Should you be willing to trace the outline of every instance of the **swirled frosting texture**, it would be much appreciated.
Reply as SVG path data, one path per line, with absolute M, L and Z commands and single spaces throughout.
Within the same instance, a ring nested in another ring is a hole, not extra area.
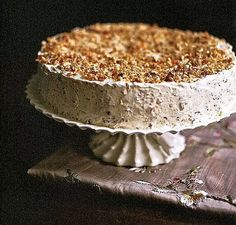
M 154 84 L 119 82 L 115 82 L 110 80 L 100 81 L 90 81 L 83 79 L 79 76 L 71 78 L 64 75 L 55 67 L 48 65 L 39 65 L 38 73 L 39 79 L 39 89 L 43 99 L 55 112 L 63 115 L 71 119 L 85 123 L 114 128 L 143 129 L 157 129 L 160 127 L 168 127 L 171 131 L 177 124 L 183 127 L 196 124 L 201 124 L 207 121 L 212 121 L 217 120 L 230 110 L 235 111 L 233 108 L 236 102 L 236 66 L 234 65 L 231 69 L 223 71 L 217 74 L 208 76 L 191 83 L 184 83 L 166 82 Z

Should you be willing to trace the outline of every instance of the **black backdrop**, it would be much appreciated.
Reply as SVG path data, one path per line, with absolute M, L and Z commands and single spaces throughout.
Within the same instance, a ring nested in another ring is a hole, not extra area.
M 126 0 L 110 1 L 106 0 L 94 1 L 79 0 L 75 1 L 53 1 L 49 0 L 45 1 L 22 1 L 6 1 L 1 3 L 1 97 L 3 101 L 1 105 L 1 154 L 1 177 L 2 190 L 1 199 L 1 215 L 3 223 L 10 224 L 56 224 L 51 216 L 52 210 L 55 205 L 54 200 L 45 195 L 39 197 L 35 193 L 26 173 L 27 169 L 48 155 L 72 137 L 78 135 L 78 130 L 74 128 L 69 128 L 50 120 L 34 110 L 25 99 L 24 89 L 28 79 L 36 70 L 35 58 L 42 40 L 57 33 L 69 30 L 77 26 L 83 26 L 97 22 L 142 22 L 157 23 L 162 26 L 174 27 L 199 31 L 208 31 L 212 34 L 227 39 L 236 49 L 236 0 L 225 1 L 207 0 L 162 0 L 151 1 L 144 0 L 140 1 Z M 86 131 L 79 135 L 86 140 Z
M 232 0 L 219 1 L 215 0 L 158 0 L 154 1 L 150 0 L 142 0 L 138 1 L 130 0 L 123 1 L 123 0 L 116 1 L 106 0 L 83 0 L 73 1 L 69 0 L 51 1 L 28 1 L 23 0 L 19 1 L 4 1 L 2 13 L 2 25 L 1 32 L 3 36 L 2 45 L 3 53 L 6 60 L 23 58 L 26 60 L 33 60 L 40 45 L 40 41 L 47 37 L 63 31 L 67 31 L 77 26 L 83 26 L 97 22 L 134 22 L 139 21 L 153 23 L 157 23 L 162 26 L 175 27 L 185 29 L 208 31 L 213 34 L 226 39 L 230 42 L 235 45 L 236 31 L 236 1 Z

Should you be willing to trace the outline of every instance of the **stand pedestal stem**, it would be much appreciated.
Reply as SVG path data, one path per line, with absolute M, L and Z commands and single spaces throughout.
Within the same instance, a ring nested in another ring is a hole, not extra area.
M 93 152 L 95 156 L 102 159 L 103 161 L 111 163 L 120 166 L 130 166 L 134 167 L 151 166 L 170 162 L 173 158 L 178 158 L 180 154 L 185 148 L 185 137 L 179 133 L 173 134 L 169 132 L 162 134 L 152 133 L 144 135 L 145 134 L 136 133 L 129 135 L 122 133 L 118 133 L 113 135 L 108 132 L 102 132 L 92 136 L 91 140 L 89 145 Z

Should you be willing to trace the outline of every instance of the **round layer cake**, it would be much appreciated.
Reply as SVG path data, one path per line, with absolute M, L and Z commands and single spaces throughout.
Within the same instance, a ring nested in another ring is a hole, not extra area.
M 119 23 L 117 24 L 97 24 L 82 28 L 77 28 L 67 33 L 60 34 L 43 41 L 41 50 L 38 54 L 38 81 L 40 94 L 44 102 L 56 113 L 64 116 L 69 119 L 84 123 L 113 128 L 140 129 L 157 129 L 165 127 L 172 130 L 177 126 L 189 127 L 209 121 L 214 121 L 227 114 L 236 102 L 236 65 L 235 56 L 230 45 L 225 40 L 217 38 L 205 32 L 195 32 L 164 28 L 158 26 L 138 23 L 129 24 Z

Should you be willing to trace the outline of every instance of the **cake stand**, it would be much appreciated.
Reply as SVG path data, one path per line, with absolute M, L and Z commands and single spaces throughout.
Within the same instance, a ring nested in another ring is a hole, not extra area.
M 185 150 L 185 138 L 180 132 L 185 129 L 193 129 L 200 126 L 205 126 L 211 123 L 219 121 L 224 118 L 235 112 L 236 106 L 236 98 L 232 107 L 225 113 L 219 116 L 217 121 L 209 119 L 208 121 L 203 124 L 185 126 L 185 127 L 178 125 L 172 129 L 167 128 L 142 130 L 104 127 L 90 124 L 86 124 L 78 121 L 73 120 L 57 113 L 41 99 L 38 88 L 37 75 L 34 75 L 29 81 L 26 90 L 26 95 L 32 105 L 39 111 L 48 117 L 60 122 L 67 124 L 69 126 L 77 126 L 82 130 L 89 129 L 94 131 L 95 133 L 91 138 L 89 145 L 95 156 L 106 162 L 121 166 L 130 166 L 134 167 L 153 166 L 170 162 L 171 160 L 179 157 L 181 152 Z

